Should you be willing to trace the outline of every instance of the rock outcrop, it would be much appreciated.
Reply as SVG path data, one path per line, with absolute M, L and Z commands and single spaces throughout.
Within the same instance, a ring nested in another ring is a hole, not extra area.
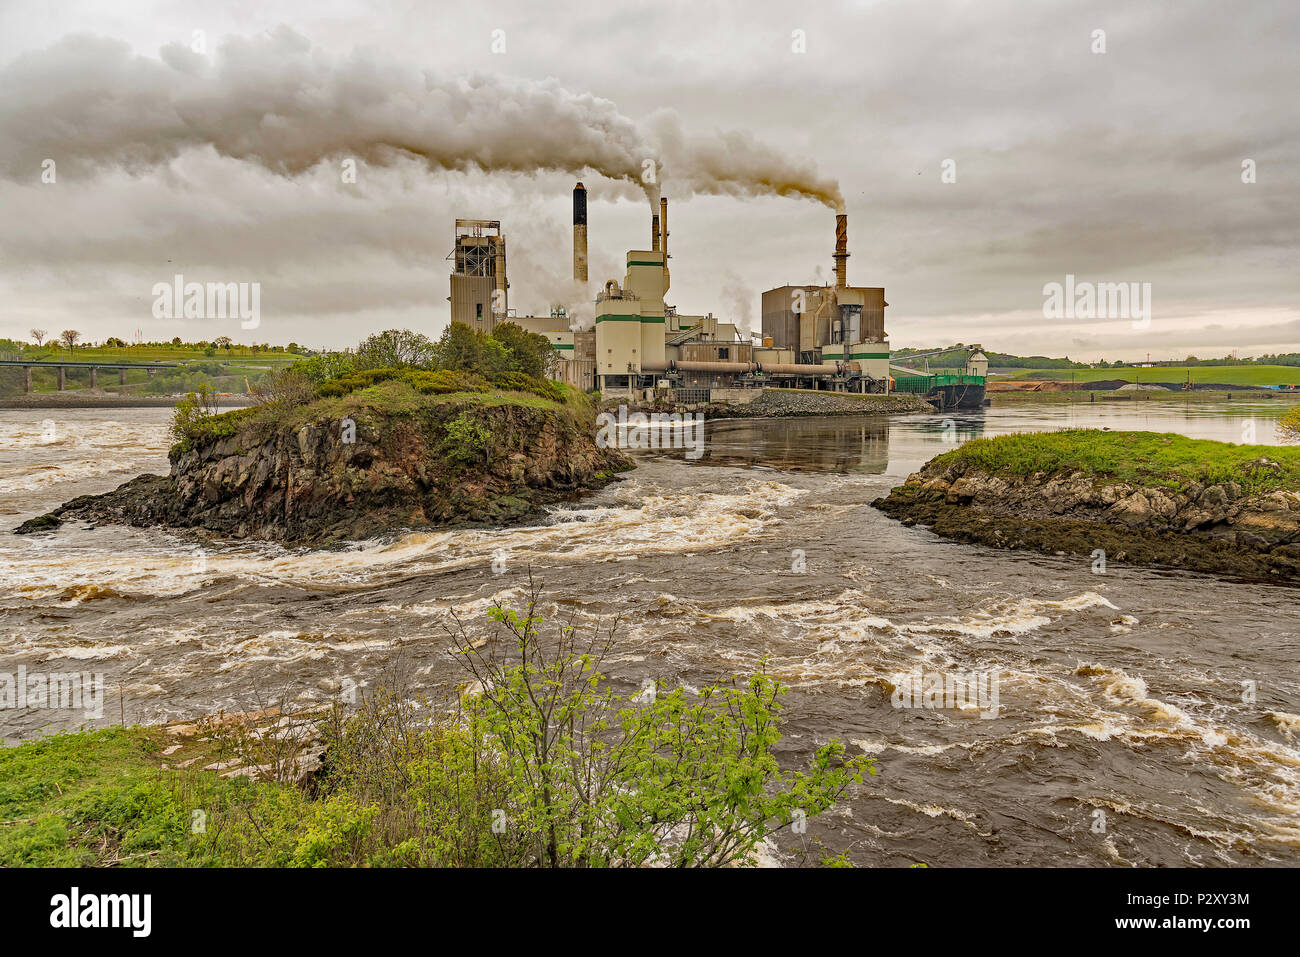
M 392 382 L 374 398 L 323 401 L 279 417 L 257 410 L 235 413 L 224 428 L 209 430 L 172 447 L 170 475 L 144 475 L 105 495 L 81 497 L 19 527 L 18 532 L 40 531 L 70 519 L 192 530 L 201 536 L 228 539 L 264 539 L 318 545 L 362 538 L 400 529 L 444 525 L 501 525 L 526 519 L 546 505 L 604 485 L 632 463 L 617 450 L 597 448 L 591 406 L 570 406 L 498 396 L 427 397 Z
M 1100 549 L 1108 560 L 1264 578 L 1300 579 L 1300 490 L 1279 489 L 1250 493 L 1243 482 L 1194 483 L 1184 486 L 1115 481 L 1081 471 L 1021 476 L 984 470 L 958 457 L 940 456 L 872 505 L 907 524 L 921 524 L 948 538 L 1000 548 L 1024 548 L 1052 554 L 1094 555 Z M 1250 467 L 1267 470 L 1277 465 L 1264 458 Z

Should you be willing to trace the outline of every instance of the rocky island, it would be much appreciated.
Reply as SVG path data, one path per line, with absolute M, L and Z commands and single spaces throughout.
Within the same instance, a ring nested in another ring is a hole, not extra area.
M 477 377 L 446 371 L 382 369 L 353 374 L 299 394 L 282 394 L 255 406 L 213 415 L 181 408 L 176 419 L 169 475 L 143 475 L 106 494 L 80 497 L 17 528 L 18 534 L 57 528 L 63 521 L 80 520 L 188 530 L 201 538 L 274 540 L 289 544 L 326 545 L 403 529 L 447 525 L 504 525 L 535 515 L 545 505 L 605 485 L 632 463 L 616 450 L 596 447 L 593 402 L 583 393 L 554 382 L 522 376 L 491 384 Z
M 924 525 L 943 537 L 993 547 L 1098 557 L 1101 551 L 1107 561 L 1162 566 L 1275 580 L 1300 580 L 1300 449 L 1221 443 L 1165 433 L 1068 430 L 1051 433 L 1029 433 L 974 440 L 935 458 L 873 506 L 904 523 Z

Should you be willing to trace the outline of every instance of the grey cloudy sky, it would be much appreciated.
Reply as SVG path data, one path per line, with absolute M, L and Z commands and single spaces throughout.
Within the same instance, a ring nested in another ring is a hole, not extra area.
M 662 160 L 672 229 L 672 301 L 685 313 L 710 312 L 757 326 L 762 289 L 830 276 L 836 182 L 850 212 L 850 281 L 887 287 L 887 327 L 895 347 L 978 341 L 992 349 L 1080 358 L 1241 354 L 1300 350 L 1300 3 L 1278 2 L 1071 2 L 912 0 L 848 3 L 552 3 L 254 2 L 45 3 L 0 1 L 0 335 L 26 339 L 29 328 L 77 328 L 90 337 L 232 338 L 343 347 L 378 329 L 404 325 L 436 334 L 447 321 L 447 256 L 456 217 L 501 218 L 509 240 L 512 307 L 535 312 L 570 296 L 569 191 L 577 174 L 590 189 L 591 280 L 618 277 L 626 250 L 646 245 L 647 203 L 633 181 L 645 153 Z M 250 334 L 230 320 L 153 319 L 151 287 L 180 271 L 190 281 L 260 281 L 263 324 Z M 1153 321 L 1044 319 L 1043 286 L 1069 274 L 1091 281 L 1152 283 Z M 342 183 L 339 163 L 357 157 L 358 182 Z M 56 160 L 57 182 L 41 183 L 41 162 Z M 1258 182 L 1242 183 L 1244 160 L 1254 160 Z M 792 51 L 792 31 L 805 31 L 806 54 Z M 940 181 L 944 160 L 955 162 L 956 182 Z M 1106 53 L 1092 53 L 1096 29 L 1105 30 Z M 505 52 L 491 52 L 495 30 L 504 31 Z

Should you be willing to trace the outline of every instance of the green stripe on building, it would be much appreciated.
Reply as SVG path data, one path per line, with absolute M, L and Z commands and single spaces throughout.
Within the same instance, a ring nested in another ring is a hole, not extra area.
M 626 266 L 650 266 L 662 268 L 664 263 L 653 261 L 629 261 Z
M 664 324 L 665 320 L 663 316 L 649 316 L 609 314 L 596 316 L 595 320 L 596 324 L 605 321 L 622 321 Z

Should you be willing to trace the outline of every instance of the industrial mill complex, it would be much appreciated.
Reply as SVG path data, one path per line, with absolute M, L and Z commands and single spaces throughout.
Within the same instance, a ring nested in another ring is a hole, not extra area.
M 782 285 L 762 292 L 762 332 L 746 338 L 736 326 L 711 314 L 687 315 L 665 301 L 670 286 L 668 200 L 661 197 L 651 216 L 649 248 L 628 250 L 624 277 L 606 279 L 595 292 L 592 328 L 575 331 L 564 307 L 553 307 L 546 316 L 520 315 L 510 308 L 506 239 L 499 220 L 457 219 L 450 283 L 451 320 L 489 333 L 497 322 L 509 321 L 548 338 L 561 357 L 559 378 L 584 390 L 599 390 L 603 395 L 648 398 L 670 391 L 676 399 L 703 400 L 726 390 L 774 387 L 875 394 L 903 391 L 925 394 L 942 407 L 977 407 L 983 404 L 987 359 L 975 350 L 957 375 L 933 376 L 891 364 L 885 321 L 884 287 L 850 285 L 847 278 L 847 214 L 835 215 L 834 284 Z M 587 192 L 581 182 L 573 190 L 573 280 L 589 297 L 587 243 Z

